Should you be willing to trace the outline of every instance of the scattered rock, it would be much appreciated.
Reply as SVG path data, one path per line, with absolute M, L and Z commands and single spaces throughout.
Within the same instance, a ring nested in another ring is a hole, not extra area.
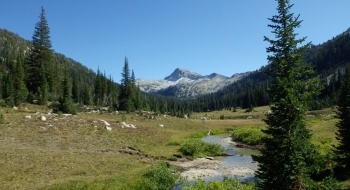
M 160 124 L 159 127 L 163 127 L 163 124 Z
M 27 119 L 31 119 L 31 117 L 32 116 L 28 115 L 24 117 Z
M 111 125 L 106 121 L 104 120 L 100 120 L 105 124 L 103 125 L 109 126 Z
M 110 131 L 112 130 L 112 127 L 106 125 L 105 128 Z
M 46 117 L 45 116 L 41 116 L 39 117 L 42 121 L 46 121 Z

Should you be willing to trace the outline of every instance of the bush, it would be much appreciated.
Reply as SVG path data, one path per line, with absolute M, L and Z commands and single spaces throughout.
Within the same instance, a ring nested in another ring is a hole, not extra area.
M 179 150 L 183 155 L 196 158 L 198 157 L 207 156 L 217 156 L 222 155 L 223 151 L 224 153 L 224 148 L 220 145 L 216 143 L 206 143 L 202 141 L 199 139 L 191 139 L 183 144 L 180 148 Z
M 163 163 L 156 165 L 152 165 L 151 169 L 145 175 L 147 178 L 144 184 L 143 183 L 141 189 L 154 190 L 169 190 L 173 189 L 174 186 L 182 180 L 182 179 L 179 174 L 173 174 L 169 169 L 165 163 Z
M 237 128 L 233 130 L 232 136 L 232 140 L 234 141 L 238 141 L 246 143 L 251 145 L 255 145 L 262 144 L 262 138 L 267 137 L 268 137 L 266 134 L 261 131 L 264 128 L 260 127 L 240 127 L 242 128 Z

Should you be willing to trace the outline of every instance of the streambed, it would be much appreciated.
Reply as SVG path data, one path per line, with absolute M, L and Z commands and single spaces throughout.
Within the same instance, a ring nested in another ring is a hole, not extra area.
M 259 154 L 259 151 L 250 149 L 235 147 L 233 142 L 231 141 L 231 137 L 225 136 L 208 136 L 201 139 L 205 142 L 211 143 L 215 143 L 219 144 L 225 148 L 225 153 L 231 156 L 224 156 L 216 157 L 212 160 L 205 158 L 199 158 L 192 161 L 185 162 L 181 162 L 171 163 L 183 168 L 185 171 L 180 175 L 186 178 L 190 181 L 195 180 L 199 178 L 205 181 L 219 180 L 223 180 L 225 178 L 238 178 L 243 179 L 250 180 L 254 179 L 254 173 L 257 169 L 257 163 L 253 161 L 251 155 Z

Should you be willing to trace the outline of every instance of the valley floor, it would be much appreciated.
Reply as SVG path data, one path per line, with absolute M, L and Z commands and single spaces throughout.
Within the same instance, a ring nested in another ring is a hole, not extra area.
M 218 112 L 196 113 L 191 115 L 190 119 L 177 118 L 164 115 L 154 115 L 145 112 L 141 114 L 135 113 L 128 114 L 116 113 L 80 113 L 76 115 L 58 115 L 50 113 L 50 110 L 32 104 L 24 104 L 16 109 L 10 108 L 1 108 L 0 112 L 5 116 L 5 123 L 0 125 L 0 179 L 1 189 L 67 189 L 71 188 L 84 189 L 88 188 L 95 189 L 133 189 L 135 184 L 140 183 L 145 179 L 143 175 L 150 167 L 154 163 L 162 161 L 168 161 L 174 154 L 178 154 L 178 148 L 177 144 L 188 138 L 204 135 L 210 130 L 214 133 L 222 133 L 235 127 L 254 126 L 265 126 L 261 119 L 269 107 L 258 108 L 252 113 L 244 113 L 242 109 L 237 112 L 224 111 Z M 309 124 L 317 135 L 334 138 L 334 119 L 314 119 Z M 121 122 L 135 125 L 135 128 L 122 127 Z M 221 114 L 232 119 L 219 120 Z M 109 123 L 112 130 L 107 130 L 105 122 Z M 332 110 L 326 110 L 324 114 L 332 114 Z M 39 116 L 45 116 L 45 120 L 40 119 Z

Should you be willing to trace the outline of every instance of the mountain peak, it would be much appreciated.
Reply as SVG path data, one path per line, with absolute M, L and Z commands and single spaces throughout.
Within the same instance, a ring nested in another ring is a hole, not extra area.
M 176 81 L 180 79 L 181 78 L 185 77 L 192 80 L 196 80 L 202 77 L 203 76 L 197 73 L 192 72 L 188 70 L 180 68 L 176 68 L 171 75 L 168 76 L 163 79 L 165 80 L 172 81 Z

